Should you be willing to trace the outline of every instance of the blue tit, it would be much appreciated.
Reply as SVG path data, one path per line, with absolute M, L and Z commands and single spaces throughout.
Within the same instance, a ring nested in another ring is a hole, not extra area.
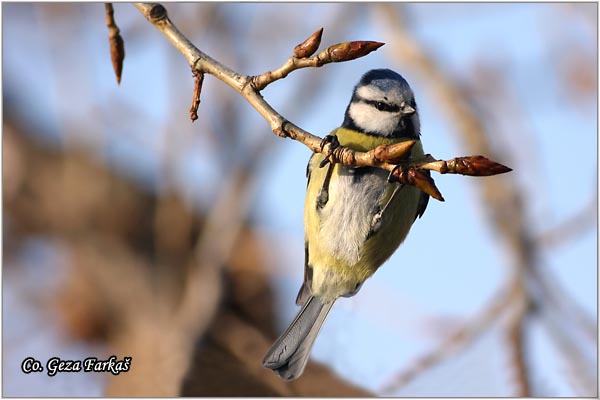
M 298 378 L 305 368 L 312 346 L 323 323 L 334 303 L 340 296 L 349 297 L 357 293 L 361 286 L 393 253 L 404 240 L 416 218 L 422 216 L 428 204 L 429 196 L 415 187 L 388 181 L 388 172 L 375 167 L 352 167 L 338 163 L 322 165 L 325 155 L 316 152 L 310 159 L 307 169 L 308 182 L 304 210 L 305 238 L 305 268 L 304 281 L 296 301 L 302 308 L 285 332 L 277 339 L 264 358 L 263 365 L 273 370 L 286 380 Z M 413 93 L 407 81 L 399 74 L 388 69 L 375 69 L 364 74 L 354 89 L 342 126 L 330 133 L 329 139 L 337 139 L 340 145 L 359 151 L 368 151 L 380 145 L 417 139 L 409 157 L 417 158 L 424 155 L 420 137 L 420 122 Z

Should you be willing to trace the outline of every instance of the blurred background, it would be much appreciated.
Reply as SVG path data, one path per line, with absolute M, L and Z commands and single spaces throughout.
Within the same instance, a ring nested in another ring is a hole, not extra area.
M 385 67 L 400 72 L 413 87 L 420 110 L 424 150 L 439 159 L 480 153 L 514 168 L 511 174 L 485 178 L 432 174 L 446 201 L 431 203 L 398 251 L 353 298 L 339 300 L 322 329 L 303 377 L 287 384 L 260 365 L 265 351 L 298 311 L 294 302 L 303 274 L 303 204 L 306 164 L 311 152 L 301 144 L 274 136 L 265 121 L 233 90 L 207 74 L 197 122 L 188 120 L 194 80 L 187 62 L 131 4 L 115 4 L 115 18 L 125 42 L 126 57 L 120 87 L 111 68 L 103 3 L 5 3 L 2 7 L 3 37 L 3 213 L 2 360 L 3 396 L 374 396 L 597 396 L 597 134 L 598 4 L 355 4 L 166 4 L 171 21 L 200 49 L 241 74 L 255 75 L 280 66 L 291 54 L 293 47 L 324 26 L 322 47 L 349 40 L 376 40 L 387 44 L 376 52 L 355 61 L 296 71 L 262 91 L 268 102 L 286 118 L 320 137 L 340 125 L 354 85 L 366 70 Z M 52 356 L 79 361 L 91 356 L 103 358 L 132 356 L 132 369 L 122 375 L 21 373 L 21 362 L 29 355 L 44 363 Z

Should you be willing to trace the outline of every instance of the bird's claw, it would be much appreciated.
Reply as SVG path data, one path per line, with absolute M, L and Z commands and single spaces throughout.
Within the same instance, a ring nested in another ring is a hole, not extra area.
M 399 179 L 396 179 L 394 175 L 396 171 L 396 170 L 400 169 L 400 165 L 395 165 L 391 171 L 390 172 L 387 179 L 388 183 L 391 183 L 398 180 Z
M 341 147 L 336 135 L 326 135 L 322 140 L 320 144 L 320 150 L 322 153 L 324 148 L 329 142 L 330 148 L 324 158 L 319 165 L 319 168 L 323 168 L 326 165 L 331 162 L 330 157 L 337 148 Z

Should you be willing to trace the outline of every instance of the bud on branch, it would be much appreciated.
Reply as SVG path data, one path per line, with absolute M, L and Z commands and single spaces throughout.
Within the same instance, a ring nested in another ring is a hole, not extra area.
M 124 46 L 124 42 L 120 34 L 120 31 L 115 21 L 112 3 L 105 3 L 106 21 L 106 25 L 109 31 L 109 44 L 112 64 L 118 84 L 120 84 L 122 73 L 123 63 L 125 55 Z
M 509 172 L 513 170 L 508 167 L 480 155 L 459 157 L 447 161 L 439 160 L 421 165 L 419 168 L 433 170 L 443 174 L 447 173 L 474 176 L 490 176 Z
M 423 191 L 432 197 L 439 201 L 445 201 L 442 195 L 436 186 L 434 180 L 429 175 L 422 172 L 415 168 L 411 168 L 406 169 L 398 168 L 394 168 L 390 176 L 396 179 L 402 184 L 414 186 Z
M 392 164 L 397 164 L 404 158 L 408 155 L 417 141 L 415 140 L 410 140 L 388 145 L 381 145 L 371 151 L 373 155 L 376 160 L 384 162 L 388 162 Z
M 372 41 L 355 41 L 351 42 L 345 42 L 331 46 L 324 50 L 319 56 L 324 53 L 328 55 L 324 59 L 329 62 L 339 62 L 348 61 L 362 57 L 376 50 L 385 44 L 384 43 Z
M 329 63 L 349 61 L 366 55 L 384 45 L 384 43 L 369 41 L 358 41 L 346 42 L 330 46 L 313 56 L 321 43 L 323 29 L 321 28 L 300 44 L 295 47 L 292 55 L 281 67 L 250 78 L 250 81 L 254 90 L 260 91 L 273 82 L 277 80 L 285 78 L 291 72 L 298 69 L 310 67 L 319 67 Z
M 293 53 L 293 57 L 300 58 L 304 58 L 312 56 L 316 51 L 320 45 L 323 31 L 323 28 L 320 29 L 314 33 L 302 43 L 297 45 L 294 49 Z

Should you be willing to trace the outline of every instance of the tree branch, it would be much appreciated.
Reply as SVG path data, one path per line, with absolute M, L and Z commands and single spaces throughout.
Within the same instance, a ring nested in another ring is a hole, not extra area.
M 260 75 L 252 77 L 252 85 L 255 90 L 259 91 L 263 89 L 269 84 L 277 80 L 285 78 L 291 72 L 298 69 L 309 67 L 320 67 L 329 63 L 347 61 L 361 57 L 375 50 L 384 45 L 384 43 L 369 41 L 355 41 L 342 43 L 331 46 L 322 51 L 318 55 L 311 57 L 299 57 L 294 54 L 279 68 Z M 312 35 L 305 42 L 309 48 L 316 44 L 320 43 L 320 35 L 318 41 L 310 41 L 317 34 L 323 31 L 321 30 Z M 301 46 L 302 50 L 302 54 L 312 54 L 308 51 L 304 52 L 303 43 L 297 46 Z
M 272 82 L 283 78 L 296 69 L 321 66 L 329 63 L 347 61 L 364 56 L 381 47 L 383 43 L 368 41 L 360 41 L 346 42 L 330 46 L 314 56 L 310 57 L 319 45 L 322 31 L 317 31 L 294 49 L 293 55 L 279 68 L 254 77 L 244 76 L 228 68 L 195 47 L 175 26 L 168 17 L 166 9 L 158 3 L 135 3 L 138 9 L 183 55 L 190 65 L 194 74 L 211 74 L 231 87 L 248 101 L 268 123 L 274 133 L 281 137 L 288 137 L 302 143 L 315 153 L 322 153 L 333 163 L 340 163 L 352 166 L 368 166 L 380 168 L 390 172 L 401 183 L 418 187 L 436 199 L 443 201 L 442 197 L 431 178 L 416 169 L 429 169 L 440 172 L 445 168 L 447 172 L 480 176 L 491 175 L 511 171 L 509 168 L 480 156 L 456 158 L 468 163 L 468 167 L 448 170 L 446 161 L 436 164 L 437 160 L 431 157 L 420 160 L 400 160 L 375 157 L 373 152 L 361 152 L 343 147 L 334 148 L 332 144 L 300 128 L 283 117 L 268 104 L 259 92 Z M 476 163 L 477 157 L 483 158 L 487 163 Z

